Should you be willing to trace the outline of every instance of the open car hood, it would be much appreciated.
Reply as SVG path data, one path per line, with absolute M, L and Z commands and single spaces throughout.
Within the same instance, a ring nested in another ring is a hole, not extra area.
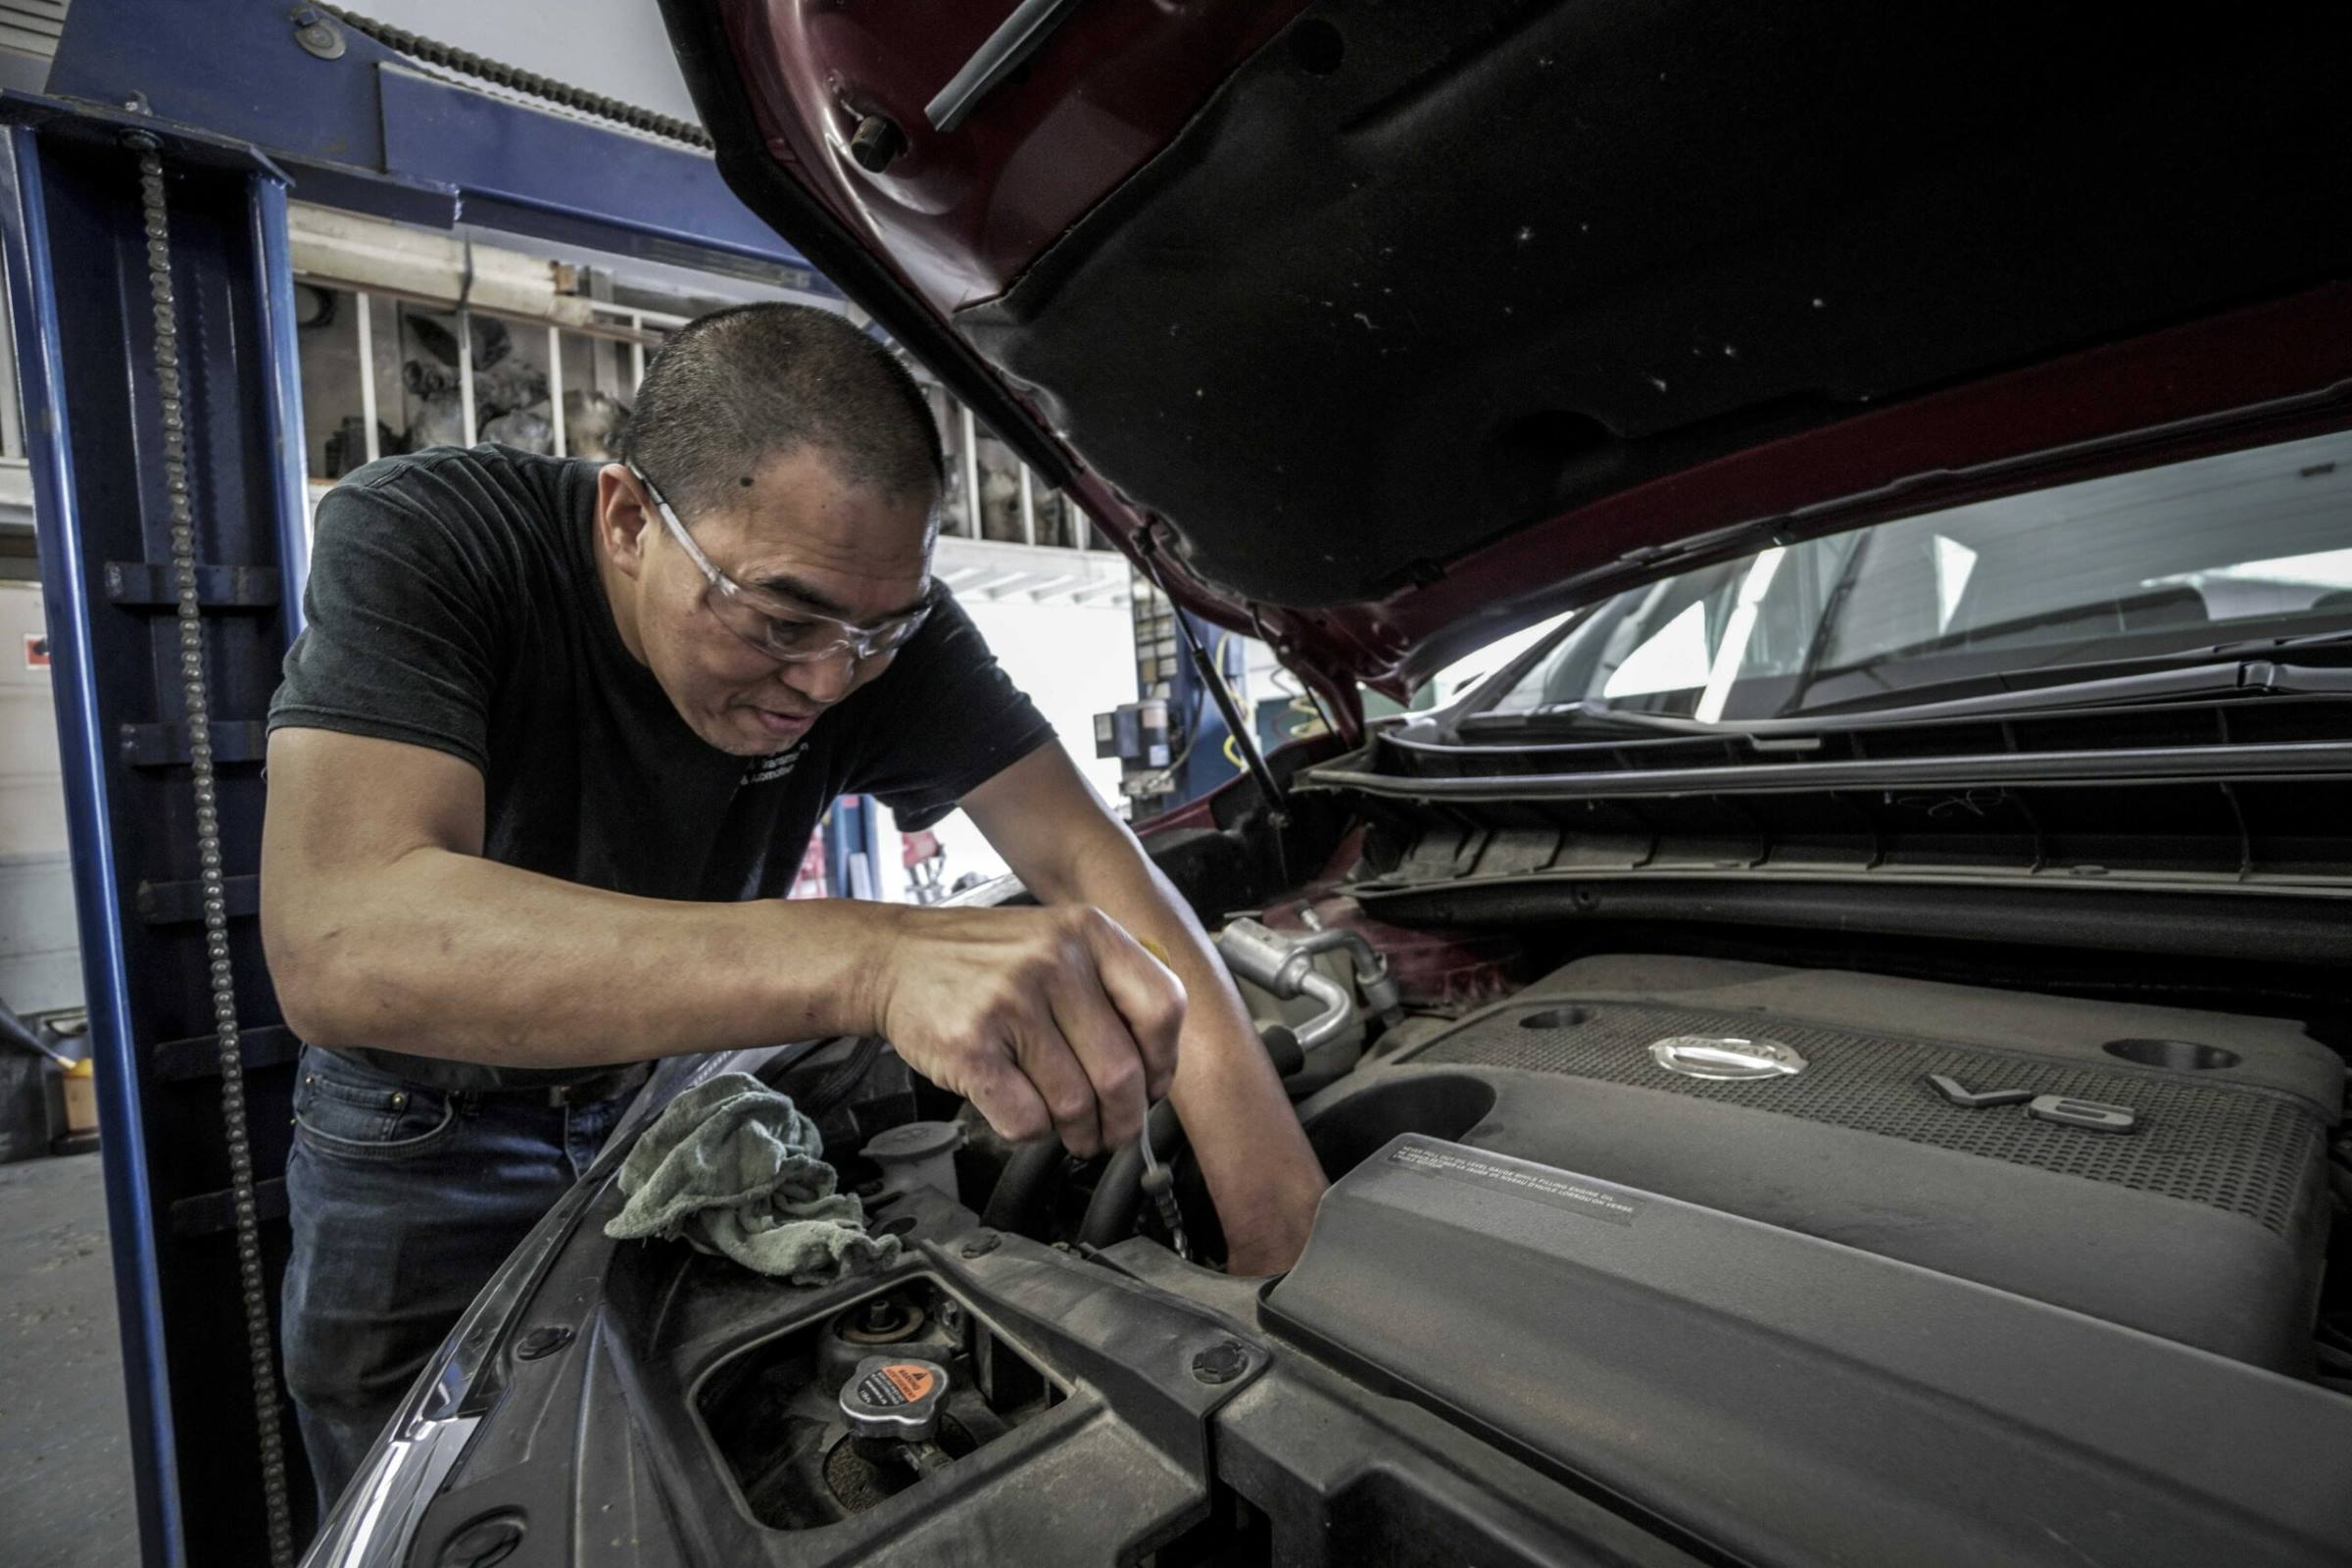
M 1455 654 L 1642 574 L 2073 472 L 2146 462 L 2151 431 L 2175 451 L 2343 420 L 2352 348 L 2352 168 L 2340 155 L 2338 66 L 2352 44 L 2352 11 L 2111 15 L 2044 7 L 1743 7 L 1176 0 L 902 6 L 812 0 L 664 0 L 672 36 L 731 185 L 1131 553 L 1151 556 L 1180 602 L 1228 625 L 1255 629 L 1351 714 L 1355 679 L 1398 692 Z

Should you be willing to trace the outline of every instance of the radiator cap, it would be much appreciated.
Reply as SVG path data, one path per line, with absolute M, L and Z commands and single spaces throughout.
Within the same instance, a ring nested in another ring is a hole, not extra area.
M 921 1443 L 934 1440 L 949 1385 L 947 1370 L 935 1362 L 906 1356 L 875 1355 L 864 1358 L 840 1392 L 839 1406 L 846 1426 L 855 1437 Z

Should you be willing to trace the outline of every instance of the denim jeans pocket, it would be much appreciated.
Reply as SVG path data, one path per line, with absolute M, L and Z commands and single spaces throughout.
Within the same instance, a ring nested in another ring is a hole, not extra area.
M 445 1140 L 457 1124 L 459 1111 L 454 1097 L 440 1091 L 410 1085 L 313 1049 L 304 1052 L 292 1105 L 298 1136 L 316 1152 L 354 1159 L 399 1159 L 427 1152 Z

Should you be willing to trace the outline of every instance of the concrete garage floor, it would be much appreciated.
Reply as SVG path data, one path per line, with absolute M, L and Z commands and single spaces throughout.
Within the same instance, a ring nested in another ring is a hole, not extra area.
M 100 1166 L 95 1153 L 0 1165 L 0 1557 L 12 1568 L 122 1568 L 139 1560 L 117 1324 Z

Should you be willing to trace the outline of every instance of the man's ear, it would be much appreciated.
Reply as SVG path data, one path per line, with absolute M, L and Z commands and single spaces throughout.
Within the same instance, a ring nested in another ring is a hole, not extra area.
M 638 576 L 645 549 L 652 539 L 648 529 L 657 527 L 657 519 L 644 503 L 640 490 L 625 466 L 610 463 L 599 469 L 595 519 L 600 546 L 621 573 L 633 579 Z

